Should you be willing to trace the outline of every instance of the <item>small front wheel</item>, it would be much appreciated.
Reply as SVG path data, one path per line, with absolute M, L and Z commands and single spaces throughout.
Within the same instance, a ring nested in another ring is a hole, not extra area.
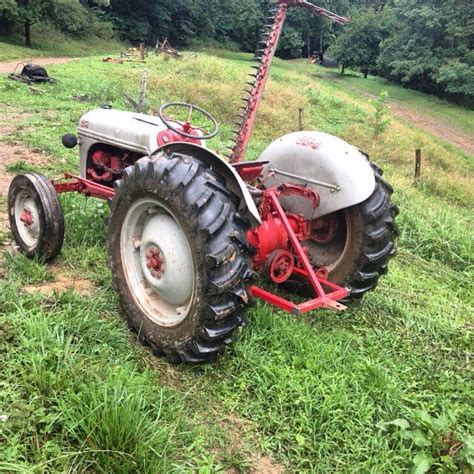
M 16 176 L 10 186 L 8 196 L 8 211 L 10 224 L 14 240 L 22 252 L 29 258 L 37 258 L 46 262 L 53 260 L 60 253 L 64 238 L 64 219 L 60 203 L 56 192 L 52 184 L 44 175 L 36 173 L 29 173 Z

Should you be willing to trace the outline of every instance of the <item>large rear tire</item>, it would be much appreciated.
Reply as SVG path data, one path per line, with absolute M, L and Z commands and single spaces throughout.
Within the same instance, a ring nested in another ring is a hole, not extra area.
M 362 298 L 365 293 L 372 290 L 377 286 L 380 276 L 387 273 L 389 260 L 396 254 L 395 245 L 395 240 L 398 235 L 398 230 L 395 224 L 395 219 L 399 212 L 397 206 L 390 201 L 393 189 L 382 177 L 382 170 L 372 164 L 376 180 L 376 185 L 373 193 L 367 200 L 360 204 L 326 217 L 326 225 L 322 227 L 326 234 L 318 236 L 319 243 L 311 242 L 307 244 L 311 261 L 316 266 L 326 266 L 329 271 L 329 279 L 337 284 L 348 288 L 351 292 L 347 301 Z M 304 294 L 313 295 L 311 288 L 305 287 Z
M 141 341 L 151 346 L 157 355 L 165 355 L 171 363 L 200 363 L 214 360 L 232 340 L 233 333 L 244 322 L 243 313 L 249 302 L 247 287 L 253 274 L 250 265 L 250 249 L 245 240 L 248 223 L 237 211 L 238 198 L 226 189 L 224 180 L 204 163 L 190 156 L 175 153 L 171 157 L 160 155 L 154 158 L 144 158 L 125 170 L 124 178 L 116 184 L 116 196 L 112 202 L 108 236 L 108 250 L 114 285 L 119 294 L 121 306 L 129 325 L 138 332 Z

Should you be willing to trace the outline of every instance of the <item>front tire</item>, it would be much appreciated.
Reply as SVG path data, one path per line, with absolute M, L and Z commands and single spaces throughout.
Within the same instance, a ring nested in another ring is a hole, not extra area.
M 108 251 L 114 286 L 118 292 L 122 309 L 129 324 L 139 335 L 141 341 L 151 346 L 157 355 L 164 355 L 173 363 L 200 363 L 214 360 L 232 340 L 233 333 L 243 322 L 243 313 L 249 302 L 248 285 L 253 273 L 250 268 L 250 248 L 246 245 L 245 234 L 249 224 L 237 213 L 238 198 L 225 188 L 225 182 L 205 164 L 189 155 L 174 154 L 170 157 L 163 155 L 153 158 L 142 158 L 133 166 L 126 169 L 123 178 L 116 186 L 116 196 L 111 205 L 111 214 L 108 232 Z
M 47 263 L 57 257 L 61 250 L 64 239 L 64 218 L 58 196 L 52 184 L 44 175 L 37 173 L 27 173 L 15 177 L 9 187 L 8 200 L 8 210 L 10 225 L 15 242 L 23 253 L 29 258 L 36 258 Z

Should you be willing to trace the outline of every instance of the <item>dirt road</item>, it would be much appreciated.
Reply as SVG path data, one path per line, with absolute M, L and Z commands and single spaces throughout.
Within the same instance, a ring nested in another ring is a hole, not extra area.
M 428 116 L 396 100 L 389 100 L 388 103 L 391 111 L 395 116 L 412 123 L 431 134 L 448 142 L 469 154 L 474 156 L 474 134 L 470 135 L 449 124 L 444 120 L 440 118 L 432 116 Z M 363 96 L 373 99 L 377 99 L 376 96 L 352 86 L 347 87 Z
M 43 66 L 58 64 L 62 64 L 67 63 L 75 59 L 76 58 L 58 57 L 42 57 L 40 58 L 24 58 L 11 61 L 4 62 L 0 62 L 0 74 L 7 74 L 12 73 L 17 65 L 21 62 L 23 62 L 28 59 L 33 59 L 33 63 Z
M 443 120 L 432 117 L 433 116 L 428 117 L 411 108 L 404 105 L 399 102 L 393 100 L 388 103 L 392 112 L 396 116 L 409 121 L 433 135 L 453 144 L 467 153 L 474 156 L 474 135 L 469 135 L 464 133 L 457 128 L 449 125 Z

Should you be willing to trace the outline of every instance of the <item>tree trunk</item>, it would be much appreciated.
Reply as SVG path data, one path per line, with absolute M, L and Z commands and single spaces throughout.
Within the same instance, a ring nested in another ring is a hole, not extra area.
M 31 41 L 31 23 L 29 20 L 25 20 L 24 27 L 25 43 L 27 47 L 31 47 L 32 46 Z
M 344 75 L 345 71 L 345 64 L 342 64 L 341 74 Z
M 368 70 L 364 70 L 364 78 L 367 79 L 369 71 Z

